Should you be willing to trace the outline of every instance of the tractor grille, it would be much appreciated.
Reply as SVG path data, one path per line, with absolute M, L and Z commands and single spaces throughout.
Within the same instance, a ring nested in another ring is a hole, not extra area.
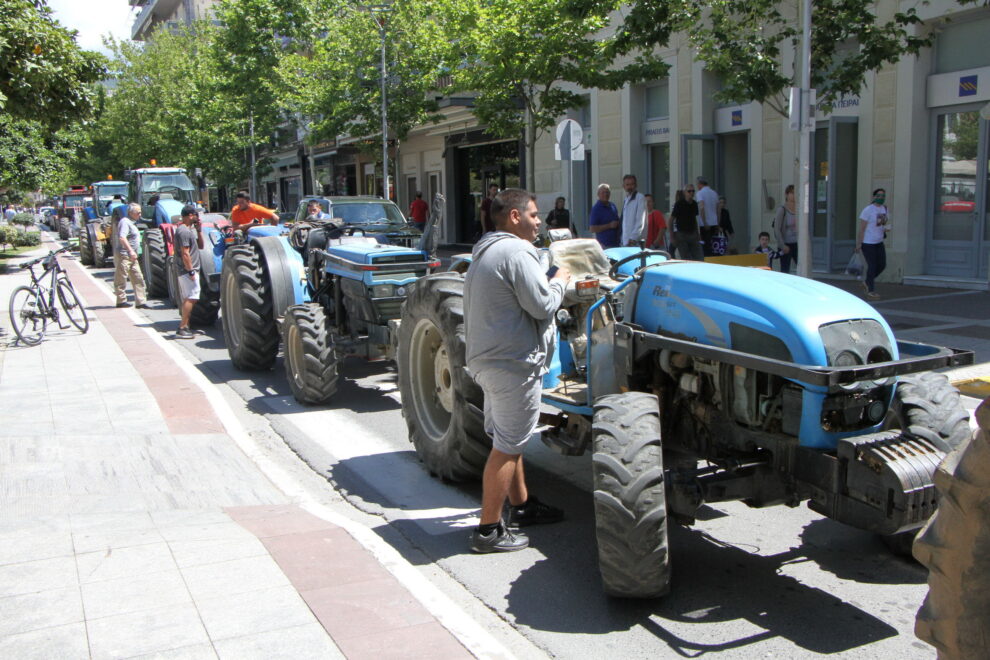
M 401 314 L 401 306 L 405 299 L 391 299 L 387 300 L 374 300 L 373 305 L 381 323 L 400 318 Z

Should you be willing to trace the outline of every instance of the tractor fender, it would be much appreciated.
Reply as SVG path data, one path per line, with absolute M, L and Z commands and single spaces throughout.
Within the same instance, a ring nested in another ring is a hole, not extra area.
M 164 199 L 158 201 L 155 206 L 154 215 L 154 226 L 160 226 L 173 222 L 173 218 L 177 219 L 181 217 L 181 210 L 184 204 L 178 200 L 172 199 Z
M 162 233 L 162 236 L 167 256 L 174 256 L 174 235 L 177 226 L 170 223 L 159 224 L 158 226 Z
M 448 271 L 462 274 L 466 273 L 473 260 L 473 255 L 470 253 L 462 253 L 460 254 L 456 254 L 451 257 L 451 262 Z
M 285 237 L 271 236 L 263 236 L 253 239 L 251 243 L 259 253 L 269 278 L 273 297 L 273 311 L 276 318 L 281 319 L 289 306 L 310 301 L 304 286 L 305 278 L 305 268 L 300 254 L 290 246 Z

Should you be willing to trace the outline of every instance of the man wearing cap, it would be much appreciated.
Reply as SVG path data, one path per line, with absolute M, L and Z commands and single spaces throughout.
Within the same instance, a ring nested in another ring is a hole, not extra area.
M 190 339 L 194 336 L 189 326 L 191 313 L 200 296 L 200 282 L 199 271 L 201 267 L 200 251 L 204 246 L 198 210 L 193 205 L 187 205 L 182 208 L 181 215 L 182 224 L 175 231 L 175 244 L 177 251 L 177 257 L 173 263 L 177 271 L 177 278 L 181 303 L 180 311 L 181 315 L 180 325 L 175 337 L 182 339 Z
M 279 220 L 278 214 L 274 211 L 258 204 L 253 203 L 248 192 L 241 191 L 236 194 L 235 203 L 230 215 L 230 219 L 235 229 L 246 229 L 249 227 L 262 224 L 265 219 L 271 220 L 271 224 L 277 225 Z

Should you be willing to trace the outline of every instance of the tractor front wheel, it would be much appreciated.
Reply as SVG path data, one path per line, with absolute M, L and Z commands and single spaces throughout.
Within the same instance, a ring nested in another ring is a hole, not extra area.
M 283 335 L 286 374 L 295 399 L 304 405 L 320 405 L 328 402 L 335 392 L 338 376 L 338 360 L 324 311 L 318 304 L 309 303 L 288 307 L 283 323 Z
M 464 280 L 462 275 L 447 272 L 428 276 L 418 281 L 404 304 L 398 339 L 397 363 L 403 412 L 411 439 L 418 455 L 431 473 L 455 481 L 474 480 L 481 476 L 491 448 L 491 440 L 484 431 L 483 392 L 467 372 L 464 330 L 463 294 Z
M 606 594 L 626 598 L 656 598 L 669 592 L 670 564 L 668 549 L 668 528 L 659 412 L 657 396 L 640 392 L 628 392 L 600 397 L 595 403 L 593 423 L 593 474 L 596 529 L 600 570 Z
M 958 391 L 944 374 L 929 372 L 899 376 L 894 399 L 884 422 L 884 430 L 901 429 L 931 441 L 935 446 L 947 453 L 957 448 L 970 437 L 969 415 L 963 405 Z M 892 535 L 880 536 L 882 540 L 894 554 L 910 558 L 917 529 Z
M 237 245 L 229 248 L 225 254 L 221 276 L 221 310 L 224 339 L 232 362 L 236 368 L 247 370 L 266 370 L 272 368 L 278 353 L 279 335 L 273 311 L 273 296 L 266 272 L 262 268 L 259 255 L 252 245 Z

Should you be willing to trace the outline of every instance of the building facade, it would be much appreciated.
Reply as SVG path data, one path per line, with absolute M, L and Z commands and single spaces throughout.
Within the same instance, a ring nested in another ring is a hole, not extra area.
M 841 273 L 854 250 L 859 212 L 870 202 L 872 189 L 885 187 L 893 228 L 887 241 L 888 267 L 881 280 L 946 286 L 987 287 L 990 244 L 990 52 L 983 43 L 990 32 L 990 8 L 964 8 L 947 0 L 936 0 L 917 9 L 926 23 L 917 29 L 933 33 L 935 46 L 868 75 L 860 94 L 843 98 L 828 112 L 818 111 L 813 138 L 810 191 L 813 271 L 823 274 Z M 621 207 L 623 174 L 636 174 L 641 192 L 653 193 L 658 209 L 668 213 L 676 190 L 699 175 L 707 177 L 726 200 L 736 232 L 730 247 L 743 253 L 754 249 L 759 232 L 768 230 L 788 184 L 797 183 L 797 133 L 790 131 L 785 117 L 758 103 L 723 105 L 713 100 L 720 83 L 696 58 L 685 37 L 676 35 L 660 54 L 670 66 L 668 77 L 615 91 L 581 90 L 588 102 L 569 116 L 583 126 L 584 159 L 566 163 L 555 160 L 553 132 L 539 137 L 533 160 L 535 188 L 542 212 L 550 211 L 557 196 L 565 196 L 575 230 L 586 236 L 588 215 L 599 182 L 612 185 L 614 202 Z M 441 239 L 448 244 L 471 244 L 478 235 L 478 208 L 488 185 L 515 186 L 527 181 L 523 140 L 490 136 L 473 116 L 471 96 L 442 99 L 441 122 L 418 127 L 391 149 L 392 196 L 405 211 L 418 190 L 427 198 L 442 192 L 448 201 Z M 291 134 L 275 140 L 270 151 L 275 167 L 259 181 L 258 200 L 285 210 L 295 209 L 293 201 L 306 194 L 384 194 L 378 150 L 358 147 L 372 137 L 343 137 L 320 145 L 306 146 L 303 131 L 286 127 Z M 180 18 L 179 11 L 205 12 L 213 0 L 130 0 L 145 13 Z M 899 0 L 879 0 L 878 15 L 884 21 L 901 8 Z M 783 62 L 794 62 L 795 52 L 783 52 Z
M 963 9 L 951 2 L 935 2 L 919 9 L 934 37 L 934 47 L 869 75 L 859 95 L 842 98 L 828 113 L 818 110 L 813 137 L 810 196 L 813 271 L 823 274 L 842 272 L 855 247 L 858 218 L 875 188 L 886 188 L 893 229 L 887 242 L 888 268 L 881 280 L 986 289 L 990 252 L 990 51 L 982 45 L 990 31 L 990 9 Z M 670 211 L 675 190 L 702 174 L 727 201 L 736 233 L 731 247 L 743 253 L 753 249 L 760 231 L 769 231 L 786 186 L 797 182 L 797 133 L 790 131 L 786 118 L 758 103 L 722 106 L 713 100 L 719 82 L 696 60 L 685 39 L 675 37 L 661 54 L 670 66 L 669 77 L 616 91 L 587 90 L 587 106 L 571 114 L 584 128 L 585 160 L 565 164 L 554 159 L 554 135 L 541 136 L 535 153 L 535 185 L 542 212 L 548 212 L 558 194 L 566 197 L 576 229 L 587 236 L 587 216 L 599 182 L 613 186 L 613 200 L 621 207 L 623 174 L 636 174 L 641 192 L 653 193 L 658 209 Z M 489 181 L 505 185 L 521 180 L 522 152 L 518 141 L 498 141 L 486 135 L 464 106 L 439 124 L 414 131 L 400 146 L 399 203 L 406 206 L 415 190 L 444 192 L 448 203 L 444 237 L 449 243 L 470 243 L 479 201 Z M 879 5 L 881 19 L 899 9 L 899 2 L 882 0 Z M 509 148 L 492 145 L 518 144 L 513 158 Z M 783 53 L 783 61 L 794 61 L 794 53 Z M 506 178 L 504 164 L 515 163 Z M 483 159 L 471 158 L 475 149 Z

